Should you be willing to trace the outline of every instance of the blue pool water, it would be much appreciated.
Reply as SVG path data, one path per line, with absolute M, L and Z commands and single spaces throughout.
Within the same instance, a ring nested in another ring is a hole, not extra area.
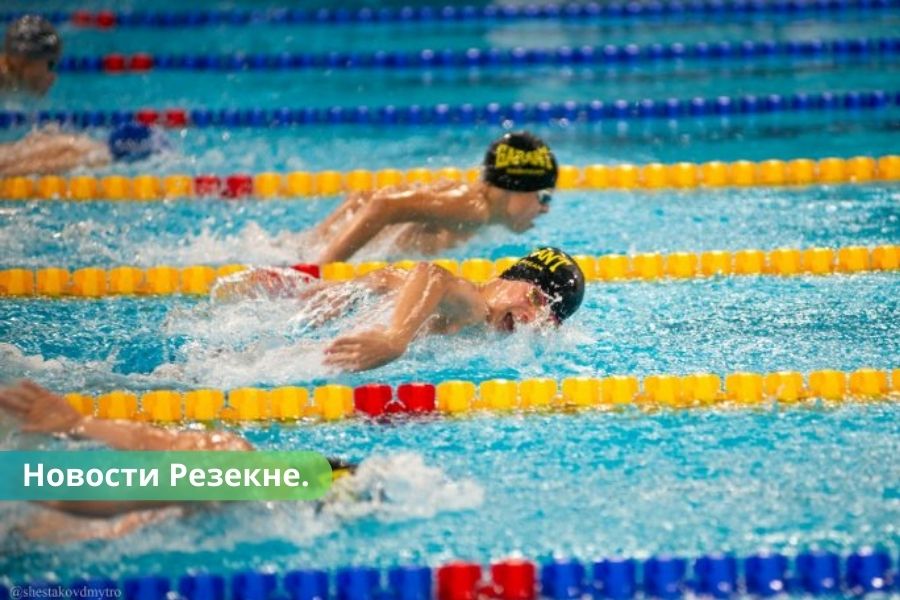
M 227 573 L 245 568 L 436 563 L 459 557 L 485 562 L 515 553 L 538 559 L 567 555 L 590 559 L 617 554 L 642 557 L 665 551 L 688 556 L 719 550 L 748 554 L 765 547 L 791 554 L 816 545 L 845 553 L 867 543 L 900 548 L 900 410 L 896 403 L 830 405 L 814 403 L 797 407 L 495 416 L 440 420 L 249 426 L 240 429 L 259 447 L 316 450 L 362 462 L 357 501 L 333 500 L 320 513 L 305 504 L 231 505 L 170 520 L 113 541 L 56 544 L 26 541 L 24 532 L 37 509 L 0 504 L 0 574 L 16 580 L 157 572 L 173 578 L 192 568 Z M 56 390 L 94 392 L 129 389 L 341 384 L 590 375 L 876 368 L 896 369 L 900 355 L 900 280 L 895 273 L 823 277 L 749 277 L 653 283 L 592 284 L 582 310 L 557 333 L 520 332 L 510 337 L 470 332 L 455 339 L 418 339 L 403 359 L 368 374 L 341 374 L 322 366 L 322 345 L 335 334 L 385 317 L 363 293 L 354 312 L 319 329 L 308 327 L 302 302 L 221 304 L 186 298 L 0 301 L 0 380 L 27 376 Z M 198 73 L 156 71 L 141 75 L 65 74 L 38 107 L 47 110 L 388 105 L 626 99 L 859 90 L 898 90 L 898 56 L 670 62 L 602 67 L 410 71 L 318 70 L 282 73 Z M 444 255 L 456 258 L 517 256 L 539 244 L 554 243 L 574 254 L 900 244 L 900 188 L 892 184 L 647 192 L 560 192 L 551 211 L 523 236 L 493 227 Z M 286 201 L 0 202 L 0 268 L 250 263 L 283 265 L 312 258 L 316 249 L 301 235 L 337 205 L 337 198 Z M 886 11 L 725 18 L 715 27 L 697 18 L 597 22 L 547 21 L 407 25 L 279 26 L 96 30 L 63 26 L 67 52 L 83 56 L 117 52 L 318 52 L 715 41 L 821 39 L 894 36 L 900 12 Z M 897 154 L 900 112 L 889 109 L 535 126 L 565 164 L 666 162 Z M 95 173 L 207 173 L 475 165 L 501 127 L 480 126 L 354 126 L 166 131 L 172 151 L 143 163 L 110 166 Z M 0 421 L 4 447 L 61 444 L 15 435 Z M 364 258 L 404 258 L 376 248 Z M 126 9 L 118 3 L 91 2 L 88 8 Z M 24 130 L 0 131 L 3 141 L 23 135 Z M 40 9 L 72 8 L 43 0 Z M 153 8 L 178 8 L 160 0 Z

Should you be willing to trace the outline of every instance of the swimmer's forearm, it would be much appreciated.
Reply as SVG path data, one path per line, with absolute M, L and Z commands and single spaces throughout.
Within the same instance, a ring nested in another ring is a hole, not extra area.
M 70 155 L 64 155 L 60 156 L 35 158 L 28 158 L 12 161 L 3 165 L 0 168 L 0 175 L 7 177 L 16 177 L 32 175 L 43 175 L 56 173 L 66 171 L 78 165 L 77 157 Z
M 326 248 L 319 260 L 320 264 L 346 260 L 362 247 L 390 223 L 390 215 L 385 211 L 377 209 L 382 203 L 370 202 L 357 212 L 343 231 L 339 233 Z
M 130 512 L 144 510 L 165 508 L 171 506 L 183 504 L 183 502 L 169 501 L 38 501 L 37 504 L 60 512 L 82 517 L 111 517 Z
M 102 442 L 115 449 L 141 451 L 216 450 L 252 450 L 253 446 L 243 438 L 227 432 L 218 432 L 171 431 L 148 424 L 121 420 L 109 420 L 84 417 L 72 430 L 72 434 L 78 437 Z
M 330 262 L 345 260 L 351 256 L 388 225 L 407 222 L 422 223 L 451 227 L 461 225 L 484 224 L 488 219 L 487 207 L 477 198 L 467 198 L 458 194 L 434 193 L 416 189 L 400 189 L 387 192 L 373 194 L 354 216 L 344 230 L 335 238 L 322 255 L 319 262 L 323 264 Z
M 101 153 L 95 155 L 85 154 L 75 150 L 66 150 L 59 154 L 54 156 L 45 155 L 41 156 L 26 156 L 2 165 L 0 169 L 0 175 L 8 177 L 14 177 L 32 175 L 45 175 L 65 172 L 80 166 L 93 167 L 102 166 L 109 163 L 109 156 Z
M 79 166 L 93 167 L 108 164 L 111 158 L 106 146 L 85 136 L 51 135 L 38 133 L 0 149 L 0 175 L 6 176 L 43 175 L 67 171 Z

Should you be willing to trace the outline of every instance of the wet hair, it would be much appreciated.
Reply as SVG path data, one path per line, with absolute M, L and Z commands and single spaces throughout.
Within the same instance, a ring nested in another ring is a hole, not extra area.
M 541 247 L 519 260 L 500 275 L 500 279 L 528 282 L 538 287 L 549 299 L 549 308 L 557 321 L 561 322 L 573 314 L 579 307 L 584 297 L 585 281 L 584 274 L 574 259 L 562 250 L 552 247 Z
M 486 182 L 504 190 L 524 192 L 531 192 L 554 188 L 558 173 L 557 161 L 547 145 L 539 138 L 528 132 L 512 132 L 504 135 L 493 142 L 484 157 L 483 170 L 483 177 Z
M 45 18 L 35 15 L 25 15 L 9 24 L 6 30 L 4 45 L 4 52 L 10 56 L 20 56 L 30 59 L 37 60 L 41 59 L 54 60 L 58 58 L 61 52 L 61 38 L 53 25 Z

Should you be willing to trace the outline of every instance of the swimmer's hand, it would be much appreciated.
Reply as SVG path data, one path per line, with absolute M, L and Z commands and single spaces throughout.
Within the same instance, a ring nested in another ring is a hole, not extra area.
M 65 433 L 70 431 L 81 422 L 81 415 L 70 405 L 66 399 L 30 381 L 25 380 L 14 386 L 0 389 L 0 408 L 22 422 L 22 431 L 41 433 Z
M 406 350 L 409 342 L 402 336 L 386 328 L 376 328 L 340 337 L 330 344 L 325 351 L 326 357 L 323 364 L 350 371 L 362 371 L 376 368 L 386 364 L 402 356 Z

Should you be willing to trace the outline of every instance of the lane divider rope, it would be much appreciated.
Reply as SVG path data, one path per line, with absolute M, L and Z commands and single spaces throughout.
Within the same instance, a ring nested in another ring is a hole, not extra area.
M 318 125 L 392 126 L 415 125 L 467 126 L 476 124 L 511 125 L 530 123 L 592 123 L 616 121 L 659 119 L 678 120 L 717 117 L 721 118 L 774 113 L 824 111 L 875 111 L 900 106 L 900 91 L 868 90 L 853 90 L 842 92 L 824 92 L 781 94 L 656 99 L 575 101 L 476 105 L 467 103 L 460 105 L 361 106 L 301 107 L 218 109 L 155 108 L 76 111 L 43 110 L 31 115 L 22 111 L 0 111 L 0 129 L 54 123 L 64 126 L 80 128 L 104 127 L 133 122 L 172 128 L 198 127 L 251 128 L 267 128 Z
M 753 249 L 733 251 L 715 251 L 635 254 L 630 256 L 614 254 L 598 256 L 580 255 L 573 257 L 582 269 L 588 282 L 653 281 L 664 279 L 690 279 L 721 276 L 783 276 L 844 274 L 897 271 L 900 267 L 900 245 L 882 245 L 870 248 L 859 246 L 836 248 L 781 248 L 768 251 Z M 35 270 L 19 268 L 0 270 L 0 297 L 70 297 L 91 298 L 130 295 L 207 295 L 216 280 L 252 268 L 245 265 L 233 264 L 218 267 L 197 265 L 183 267 L 155 266 L 144 269 L 130 266 L 121 266 L 108 269 L 89 267 L 71 271 L 60 267 L 49 267 Z M 478 258 L 464 260 L 436 259 L 431 262 L 473 282 L 482 283 L 497 275 L 517 261 L 518 257 L 506 257 L 494 261 Z M 369 261 L 353 264 L 340 261 L 323 265 L 301 264 L 285 267 L 330 281 L 343 281 L 388 266 L 387 262 Z M 411 269 L 418 261 L 404 260 L 392 263 L 394 267 Z
M 479 411 L 498 412 L 537 412 L 619 408 L 629 406 L 648 408 L 677 408 L 708 407 L 727 403 L 734 406 L 755 406 L 771 401 L 789 404 L 812 400 L 835 401 L 900 400 L 900 369 L 884 370 L 861 368 L 848 373 L 831 369 L 811 371 L 807 376 L 795 371 L 781 371 L 769 373 L 734 372 L 721 376 L 710 373 L 648 375 L 642 379 L 632 375 L 618 375 L 605 377 L 532 378 L 519 381 L 500 379 L 482 381 L 452 380 L 435 383 L 414 382 L 397 385 L 371 383 L 354 387 L 330 384 L 313 387 L 289 386 L 270 389 L 245 387 L 230 390 L 202 389 L 188 391 L 154 390 L 138 394 L 122 389 L 97 396 L 70 392 L 64 397 L 82 414 L 107 419 L 122 419 L 161 422 L 194 421 L 259 421 L 308 419 L 320 421 L 334 421 L 357 417 L 381 417 L 394 414 L 423 414 L 464 415 Z
M 457 5 L 384 7 L 296 9 L 277 8 L 268 10 L 252 10 L 237 8 L 214 10 L 170 11 L 93 11 L 85 10 L 48 12 L 43 15 L 54 23 L 71 22 L 74 26 L 107 29 L 117 27 L 147 27 L 170 28 L 179 27 L 284 25 L 310 23 L 322 25 L 397 23 L 538 20 L 553 19 L 576 20 L 609 18 L 613 19 L 682 18 L 688 15 L 720 19 L 728 16 L 785 16 L 797 13 L 802 16 L 819 13 L 840 13 L 848 11 L 884 11 L 900 6 L 897 0 L 682 0 L 635 2 L 613 1 L 609 2 L 581 2 L 510 5 L 461 6 Z M 8 22 L 23 13 L 8 12 L 1 15 Z
M 465 169 L 446 167 L 436 169 L 416 168 L 403 171 L 398 169 L 306 172 L 298 171 L 288 173 L 264 172 L 253 174 L 239 173 L 222 176 L 209 174 L 195 175 L 176 174 L 164 175 L 143 174 L 130 177 L 119 175 L 96 177 L 91 175 L 0 178 L 0 200 L 86 200 L 146 201 L 170 199 L 220 198 L 230 200 L 249 198 L 306 198 L 372 190 L 402 184 L 425 184 L 442 180 L 475 182 L 481 178 L 481 168 Z M 739 187 L 858 184 L 900 181 L 900 154 L 877 157 L 863 156 L 838 158 L 748 161 L 694 163 L 690 162 L 578 166 L 564 165 L 559 168 L 558 190 L 639 190 Z
M 639 45 L 635 44 L 548 48 L 481 48 L 405 51 L 391 51 L 381 50 L 364 53 L 331 52 L 320 54 L 304 53 L 257 54 L 237 53 L 222 55 L 203 54 L 193 55 L 157 55 L 144 52 L 128 55 L 113 53 L 100 56 L 63 56 L 58 65 L 60 71 L 74 73 L 97 73 L 147 72 L 153 70 L 220 71 L 292 70 L 317 68 L 336 69 L 374 68 L 397 69 L 446 69 L 464 67 L 517 67 L 547 65 L 616 65 L 649 62 L 695 60 L 732 60 L 749 61 L 777 57 L 819 60 L 824 57 L 857 57 L 888 56 L 900 53 L 900 38 L 851 38 L 827 40 L 772 40 L 732 42 L 728 41 Z
M 710 553 L 690 561 L 681 556 L 655 555 L 643 560 L 618 557 L 585 562 L 570 558 L 560 558 L 541 564 L 519 557 L 494 560 L 485 574 L 481 563 L 456 560 L 432 567 L 413 564 L 389 567 L 386 574 L 372 566 L 339 567 L 331 574 L 322 569 L 305 568 L 283 572 L 242 570 L 229 575 L 227 596 L 225 576 L 198 572 L 181 576 L 176 589 L 168 577 L 158 574 L 127 577 L 120 582 L 104 577 L 75 579 L 68 586 L 50 582 L 23 584 L 7 597 L 119 597 L 154 600 L 177 594 L 187 600 L 263 600 L 271 596 L 302 600 L 367 600 L 378 597 L 387 600 L 470 600 L 475 598 L 501 600 L 575 600 L 587 596 L 626 600 L 637 597 L 670 599 L 688 597 L 727 598 L 737 596 L 768 597 L 790 595 L 862 596 L 869 593 L 890 593 L 895 587 L 892 552 L 882 547 L 868 545 L 844 557 L 830 550 L 804 550 L 791 559 L 781 553 L 766 551 L 739 558 L 727 553 Z

